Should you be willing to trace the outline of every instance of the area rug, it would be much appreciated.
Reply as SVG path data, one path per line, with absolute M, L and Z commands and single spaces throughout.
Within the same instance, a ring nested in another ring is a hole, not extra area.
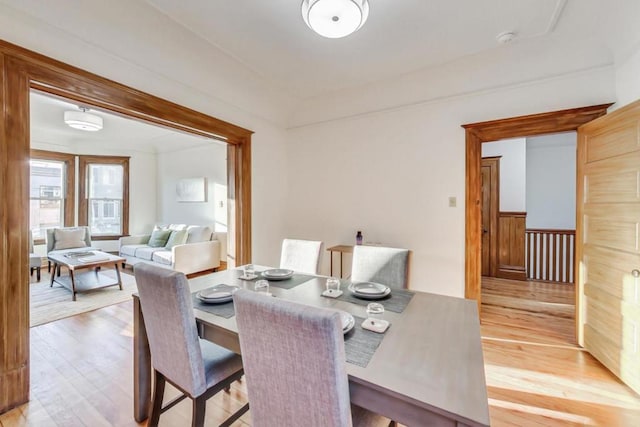
M 131 274 L 121 273 L 123 288 L 122 292 L 117 286 L 109 287 L 85 293 L 76 294 L 76 301 L 72 301 L 71 291 L 54 282 L 53 288 L 49 286 L 49 276 L 45 268 L 40 282 L 31 282 L 30 287 L 30 327 L 50 322 L 126 301 L 131 299 L 131 294 L 137 292 L 136 280 Z M 101 274 L 111 277 L 115 279 L 115 270 L 102 270 Z

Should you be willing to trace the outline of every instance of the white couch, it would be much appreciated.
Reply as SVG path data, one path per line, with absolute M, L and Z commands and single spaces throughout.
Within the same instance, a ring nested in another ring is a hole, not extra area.
M 125 264 L 133 266 L 141 261 L 189 274 L 219 268 L 221 260 L 226 262 L 227 233 L 213 232 L 211 227 L 205 226 L 189 226 L 182 224 L 172 224 L 166 227 L 157 227 L 153 230 L 169 230 L 173 233 L 186 230 L 186 242 L 167 247 L 148 245 L 153 234 L 140 235 L 123 237 L 119 239 L 119 254 L 126 259 Z

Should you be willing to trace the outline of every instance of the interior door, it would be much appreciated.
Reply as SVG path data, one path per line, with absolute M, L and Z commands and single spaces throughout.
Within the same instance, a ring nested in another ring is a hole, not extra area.
M 499 157 L 482 158 L 481 171 L 482 213 L 482 259 L 481 272 L 482 276 L 497 277 L 498 241 L 498 225 L 499 203 Z
M 577 295 L 576 305 L 578 342 L 623 381 L 636 391 L 640 392 L 640 188 L 640 101 L 581 126 L 578 130 L 577 215 L 576 249 Z

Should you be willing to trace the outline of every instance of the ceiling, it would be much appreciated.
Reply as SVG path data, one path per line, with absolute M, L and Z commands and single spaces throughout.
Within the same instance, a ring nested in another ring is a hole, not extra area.
M 39 143 L 43 144 L 76 148 L 82 151 L 96 148 L 105 149 L 123 149 L 153 153 L 177 151 L 213 143 L 221 143 L 214 140 L 194 135 L 182 133 L 166 128 L 123 117 L 102 111 L 91 110 L 91 114 L 97 114 L 103 118 L 104 126 L 102 130 L 95 132 L 91 132 L 74 129 L 66 125 L 63 121 L 64 111 L 71 110 L 77 110 L 79 105 L 33 91 L 30 96 L 30 126 L 32 145 Z
M 607 23 L 608 17 L 636 0 L 619 0 L 612 2 L 595 0 L 370 0 L 369 20 L 358 32 L 341 39 L 325 39 L 307 28 L 301 16 L 299 0 L 237 1 L 193 0 L 177 2 L 173 0 L 145 0 L 153 7 L 290 94 L 306 98 L 387 79 L 501 47 L 495 38 L 500 32 L 515 31 L 518 37 L 511 44 L 537 39 L 551 38 L 554 33 L 562 35 L 553 39 L 553 43 L 607 37 L 615 33 Z

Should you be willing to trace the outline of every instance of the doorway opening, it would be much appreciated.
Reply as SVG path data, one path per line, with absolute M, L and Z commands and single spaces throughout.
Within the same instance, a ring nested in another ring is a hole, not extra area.
M 484 142 L 482 145 L 482 277 L 481 281 L 483 320 L 490 311 L 491 319 L 501 315 L 509 319 L 519 319 L 510 326 L 526 335 L 536 332 L 542 341 L 546 335 L 551 343 L 576 344 L 573 329 L 575 311 L 574 266 L 575 246 L 576 150 L 577 136 L 575 132 L 569 132 Z M 545 322 L 522 322 L 529 317 L 545 318 Z
M 47 252 L 54 248 L 47 234 L 64 227 L 86 227 L 90 237 L 90 248 L 118 256 L 120 251 L 119 238 L 124 237 L 130 240 L 149 235 L 154 227 L 172 227 L 183 228 L 187 225 L 208 227 L 219 242 L 220 256 L 218 269 L 227 268 L 227 144 L 225 140 L 194 135 L 113 114 L 83 105 L 83 109 L 102 121 L 103 127 L 96 131 L 77 130 L 63 121 L 66 113 L 80 111 L 79 106 L 71 101 L 32 90 L 30 96 L 30 153 L 29 214 L 34 256 L 47 260 Z M 66 268 L 61 277 L 51 279 L 51 261 L 45 261 L 42 276 L 32 274 L 30 288 L 30 323 L 31 327 L 130 299 L 130 294 L 136 289 L 130 266 L 120 268 L 119 274 L 124 291 L 107 286 L 73 300 L 70 291 L 59 283 L 66 283 L 68 274 Z M 188 203 L 178 200 L 177 190 L 181 182 L 196 180 L 203 184 L 203 199 Z M 113 266 L 103 266 L 100 276 L 106 283 L 117 283 Z M 150 261 L 167 265 L 167 252 L 160 251 Z M 201 262 L 196 272 L 210 272 L 215 265 L 212 260 L 205 265 Z M 91 275 L 81 271 L 85 287 L 93 279 Z
M 30 120 L 29 103 L 30 90 L 35 90 L 137 120 L 200 136 L 213 138 L 224 137 L 228 143 L 227 156 L 227 179 L 229 204 L 228 227 L 233 230 L 228 239 L 229 265 L 233 266 L 251 261 L 251 135 L 251 131 L 96 75 L 6 42 L 0 40 L 0 61 L 3 71 L 0 75 L 0 99 L 3 105 L 0 131 L 2 135 L 4 156 L 0 156 L 0 166 L 4 179 L 0 181 L 0 191 L 4 195 L 0 203 L 3 220 L 0 224 L 3 249 L 0 259 L 0 292 L 11 297 L 0 300 L 0 315 L 12 322 L 0 324 L 0 335 L 5 337 L 3 344 L 12 350 L 10 355 L 0 360 L 0 378 L 9 392 L 0 396 L 0 412 L 28 401 L 29 391 L 29 268 L 29 207 L 25 202 L 29 192 L 29 124 Z

